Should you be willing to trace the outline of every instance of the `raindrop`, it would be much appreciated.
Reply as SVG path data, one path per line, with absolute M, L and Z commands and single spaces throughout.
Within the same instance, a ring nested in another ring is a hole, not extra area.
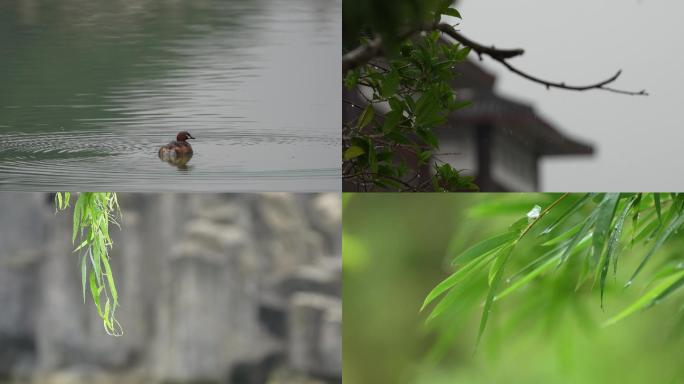
M 625 288 L 631 286 L 633 282 L 631 281 L 633 280 L 629 280 L 625 285 Z
M 535 205 L 527 214 L 528 221 L 532 221 L 538 219 L 540 215 L 541 211 L 541 207 L 539 205 Z

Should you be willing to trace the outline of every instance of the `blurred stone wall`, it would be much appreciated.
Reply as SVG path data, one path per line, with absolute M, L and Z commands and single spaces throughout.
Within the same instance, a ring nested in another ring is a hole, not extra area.
M 33 383 L 341 383 L 341 210 L 339 194 L 119 194 L 124 213 L 120 230 L 112 228 L 114 247 L 110 253 L 121 304 L 116 314 L 126 333 L 121 338 L 107 336 L 89 298 L 83 303 L 77 257 L 71 243 L 71 211 L 56 214 L 49 195 L 1 193 L 0 202 L 0 382 Z

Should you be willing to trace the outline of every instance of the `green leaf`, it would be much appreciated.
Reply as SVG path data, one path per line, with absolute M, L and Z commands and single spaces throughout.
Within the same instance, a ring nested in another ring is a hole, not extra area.
M 377 173 L 378 171 L 378 164 L 377 160 L 376 153 L 374 146 L 369 141 L 368 154 L 368 161 L 369 167 L 372 173 Z
M 461 109 L 469 106 L 473 104 L 473 102 L 468 100 L 459 100 L 461 101 L 456 101 L 452 104 L 450 105 L 450 109 L 453 111 Z
M 503 234 L 491 237 L 480 242 L 470 247 L 454 258 L 452 264 L 458 263 L 463 265 L 478 257 L 485 255 L 498 249 L 514 241 L 519 235 L 515 232 L 510 232 L 510 231 Z
M 86 279 L 87 273 L 87 259 L 85 254 L 84 253 L 81 257 L 81 268 L 82 286 L 83 300 L 85 304 L 86 296 L 86 283 L 87 277 Z
M 118 293 L 115 284 L 113 276 L 110 265 L 108 261 L 108 257 L 105 255 L 102 259 L 103 265 L 104 267 L 110 293 L 112 297 L 114 304 L 114 309 L 118 302 Z
M 566 261 L 568 257 L 581 240 L 586 236 L 594 222 L 596 218 L 596 212 L 593 212 L 588 218 L 584 220 L 583 224 L 575 235 L 573 236 L 565 250 L 562 254 L 558 265 L 559 267 Z
M 375 113 L 374 109 L 373 104 L 369 104 L 364 110 L 360 116 L 358 120 L 357 127 L 360 129 L 365 127 L 373 121 Z
M 615 253 L 623 229 L 624 223 L 633 205 L 636 200 L 636 196 L 633 196 L 626 204 L 616 221 L 615 226 L 610 236 L 605 256 L 599 264 L 600 278 L 600 292 L 601 308 L 603 308 L 604 298 L 605 284 L 610 263 L 612 258 L 617 256 Z
M 439 144 L 437 136 L 430 130 L 428 129 L 421 129 L 416 132 L 421 139 L 428 145 L 432 148 L 438 148 Z
M 85 240 L 84 240 L 75 248 L 73 252 L 77 252 L 87 245 L 89 244 L 89 240 L 87 239 Z
M 593 255 L 598 260 L 602 260 L 603 253 L 615 212 L 619 199 L 619 193 L 607 193 L 597 208 L 597 217 L 592 238 L 593 248 Z
M 98 283 L 93 270 L 90 270 L 89 277 L 89 282 L 91 294 L 94 303 L 97 309 L 99 315 L 102 317 L 102 311 L 100 305 L 100 292 Z
M 484 257 L 468 264 L 459 269 L 431 290 L 426 297 L 420 310 L 421 311 L 435 299 L 441 295 L 466 279 L 480 266 L 486 264 L 489 259 L 490 258 Z
M 359 77 L 360 77 L 360 73 L 358 69 L 353 69 L 355 70 L 348 71 L 347 75 L 346 75 L 344 83 L 345 83 L 345 87 L 350 90 L 354 89 L 357 86 Z
M 395 94 L 399 86 L 400 78 L 399 73 L 395 71 L 390 71 L 387 75 L 382 85 L 381 91 L 381 95 L 386 98 L 391 96 Z
M 618 314 L 608 320 L 604 324 L 604 326 L 608 326 L 614 324 L 637 311 L 654 304 L 654 303 L 659 296 L 675 285 L 680 284 L 680 279 L 684 278 L 684 270 L 663 279 L 660 283 L 650 290 L 631 305 Z
M 525 285 L 531 281 L 536 277 L 540 275 L 551 267 L 558 258 L 558 256 L 554 256 L 556 257 L 551 257 L 526 274 L 521 278 L 517 280 L 507 288 L 500 293 L 501 294 L 496 295 L 495 300 L 498 300 L 510 294 Z
M 72 237 L 72 243 L 75 243 L 80 227 L 81 229 L 81 224 L 87 198 L 87 195 L 81 194 L 78 198 L 74 208 L 73 218 Z
M 105 305 L 102 318 L 103 318 L 105 324 L 105 328 L 109 330 L 110 328 L 111 330 L 111 324 L 109 319 L 110 311 L 110 303 L 109 299 L 106 299 Z
M 573 237 L 583 226 L 584 222 L 580 221 L 572 226 L 572 227 L 559 234 L 555 237 L 553 237 L 546 241 L 540 245 L 544 247 L 546 246 L 550 246 L 558 244 Z
M 357 146 L 350 146 L 344 153 L 343 157 L 344 161 L 348 161 L 364 154 L 365 152 L 363 149 Z
M 469 47 L 465 47 L 462 49 L 460 49 L 455 57 L 456 60 L 461 61 L 465 60 L 470 53 L 471 52 L 471 48 Z
M 385 115 L 385 119 L 383 125 L 383 132 L 389 132 L 395 129 L 401 120 L 403 116 L 401 111 L 397 110 L 392 110 Z
M 653 246 L 643 259 L 627 283 L 627 286 L 631 285 L 634 279 L 640 272 L 651 257 L 660 247 L 667 239 L 672 233 L 684 224 L 684 215 L 680 214 L 670 224 L 660 235 L 656 241 Z
M 495 263 L 497 266 L 493 276 L 483 310 L 477 339 L 477 344 L 479 344 L 487 324 L 493 303 L 495 297 L 504 274 L 505 266 L 515 246 L 512 245 L 504 248 L 499 253 Z M 497 260 L 501 258 L 501 261 Z
M 102 283 L 101 266 L 101 250 L 99 246 L 99 241 L 94 241 L 90 249 L 90 254 L 91 264 L 96 277 L 99 285 Z
M 448 8 L 444 10 L 443 9 L 442 14 L 445 15 L 452 16 L 460 19 L 462 18 L 461 15 L 458 10 L 457 10 L 453 8 Z
M 591 193 L 587 193 L 579 199 L 550 225 L 544 229 L 541 234 L 543 235 L 549 233 L 553 230 L 560 224 L 581 208 L 588 202 L 592 199 L 590 198 L 596 194 Z

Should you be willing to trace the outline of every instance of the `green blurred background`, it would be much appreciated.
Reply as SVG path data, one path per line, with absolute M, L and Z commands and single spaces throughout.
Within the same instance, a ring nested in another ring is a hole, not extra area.
M 684 376 L 681 329 L 682 292 L 655 306 L 608 327 L 600 324 L 638 298 L 648 281 L 639 282 L 624 290 L 625 276 L 632 271 L 644 249 L 636 247 L 622 251 L 617 277 L 611 275 L 606 290 L 605 309 L 601 309 L 598 289 L 591 286 L 591 281 L 577 289 L 577 278 L 571 273 L 552 272 L 537 279 L 517 292 L 496 303 L 481 344 L 476 348 L 476 337 L 487 284 L 471 286 L 464 296 L 465 308 L 456 307 L 430 326 L 425 325 L 427 313 L 418 312 L 427 293 L 452 272 L 451 258 L 469 246 L 487 237 L 501 233 L 518 218 L 523 217 L 536 204 L 545 207 L 559 195 L 549 194 L 344 194 L 343 237 L 343 376 L 346 383 L 682 383 Z M 516 248 L 507 276 L 534 258 L 533 239 Z M 677 257 L 684 244 L 681 232 L 654 257 L 662 258 Z

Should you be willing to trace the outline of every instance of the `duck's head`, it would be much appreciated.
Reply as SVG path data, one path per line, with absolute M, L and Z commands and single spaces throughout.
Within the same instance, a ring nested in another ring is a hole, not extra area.
M 186 131 L 182 131 L 177 134 L 177 136 L 176 140 L 179 141 L 185 141 L 189 139 L 195 139 L 190 133 Z

